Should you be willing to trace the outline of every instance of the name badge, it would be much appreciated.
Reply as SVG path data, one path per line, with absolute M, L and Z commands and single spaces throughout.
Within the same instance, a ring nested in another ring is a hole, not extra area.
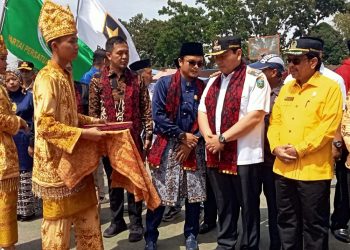
M 283 100 L 288 101 L 293 101 L 294 99 L 294 97 L 287 97 Z

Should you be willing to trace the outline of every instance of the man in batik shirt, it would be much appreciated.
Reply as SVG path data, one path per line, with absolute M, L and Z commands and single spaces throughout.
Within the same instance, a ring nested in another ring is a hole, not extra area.
M 106 43 L 106 55 L 109 61 L 109 66 L 104 67 L 100 74 L 95 74 L 90 84 L 89 103 L 89 115 L 98 118 L 105 119 L 110 122 L 125 122 L 130 121 L 134 124 L 131 133 L 141 155 L 143 155 L 143 149 L 147 150 L 151 146 L 153 125 L 152 123 L 150 101 L 147 86 L 140 81 L 137 75 L 130 71 L 127 67 L 129 60 L 129 49 L 126 41 L 122 37 L 118 36 L 109 38 Z M 124 188 L 111 188 L 111 181 L 112 168 L 109 160 L 106 156 L 103 161 L 108 180 L 110 191 L 111 223 L 109 227 L 104 231 L 103 236 L 107 238 L 112 237 L 127 229 L 123 216 L 124 200 Z M 130 227 L 129 242 L 135 242 L 141 240 L 143 236 L 143 230 L 141 212 L 142 214 L 142 201 L 136 202 L 133 194 L 128 193 L 128 210 L 131 224 Z M 145 140 L 143 144 L 141 138 L 141 133 L 143 129 L 145 133 Z

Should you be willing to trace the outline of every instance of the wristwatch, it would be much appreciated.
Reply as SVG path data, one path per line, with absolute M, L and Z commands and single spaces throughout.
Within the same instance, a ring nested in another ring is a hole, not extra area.
M 183 132 L 179 134 L 178 137 L 179 140 L 184 140 L 186 138 L 186 134 L 187 133 Z
M 343 144 L 343 142 L 341 141 L 333 141 L 333 145 L 338 149 L 342 148 Z
M 226 141 L 225 137 L 221 134 L 219 136 L 219 142 L 223 144 L 227 143 L 226 142 Z

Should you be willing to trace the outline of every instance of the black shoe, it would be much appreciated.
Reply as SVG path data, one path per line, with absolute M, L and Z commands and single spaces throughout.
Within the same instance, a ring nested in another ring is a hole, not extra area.
M 332 232 L 335 238 L 338 240 L 346 243 L 350 243 L 350 235 L 348 230 L 346 229 L 339 229 L 335 230 L 332 230 Z
M 17 220 L 22 221 L 20 222 L 30 221 L 34 219 L 35 218 L 35 214 L 34 214 L 27 216 L 21 215 L 17 215 Z
M 120 224 L 117 226 L 116 224 L 112 224 L 104 231 L 103 236 L 103 237 L 108 238 L 109 238 L 113 237 L 122 232 L 128 229 L 127 228 L 127 227 L 125 223 L 124 224 Z
M 212 224 L 208 224 L 203 222 L 200 226 L 199 233 L 200 234 L 205 234 L 213 230 L 216 226 L 216 224 L 210 225 Z
M 182 210 L 181 206 L 177 206 L 175 207 L 170 207 L 168 211 L 163 217 L 162 221 L 165 222 L 170 222 L 174 220 L 179 216 L 180 216 L 181 208 Z
M 155 242 L 149 241 L 151 242 L 147 242 L 145 248 L 145 250 L 157 250 L 157 246 L 156 242 Z
M 128 238 L 129 242 L 137 242 L 143 239 L 143 227 L 139 225 L 133 225 L 130 227 L 130 231 L 129 236 Z
M 192 233 L 188 238 L 187 236 L 186 243 L 186 250 L 198 250 L 198 243 L 194 235 Z

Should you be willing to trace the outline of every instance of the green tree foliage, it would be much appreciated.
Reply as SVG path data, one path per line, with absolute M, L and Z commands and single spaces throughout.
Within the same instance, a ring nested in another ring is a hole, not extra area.
M 345 38 L 345 39 L 349 40 L 350 38 L 350 3 L 347 3 L 345 9 L 346 11 L 342 13 L 341 12 L 336 14 L 334 17 L 334 22 L 336 27 L 341 33 Z
M 346 45 L 342 35 L 331 26 L 327 23 L 320 23 L 320 24 L 312 29 L 310 33 L 311 36 L 318 37 L 324 40 L 325 43 L 324 48 L 323 60 L 325 64 L 337 65 L 341 63 L 342 59 L 348 55 L 346 54 L 348 54 Z
M 156 52 L 158 57 L 166 66 L 173 65 L 174 59 L 178 57 L 180 47 L 183 42 L 191 42 L 195 41 L 204 43 L 208 43 L 210 41 L 210 37 L 207 31 L 209 22 L 206 17 L 204 8 L 198 7 L 191 7 L 176 1 L 168 0 L 168 6 L 162 8 L 159 12 L 160 15 L 166 15 L 170 17 L 165 28 L 158 38 L 158 41 L 156 47 Z
M 238 35 L 245 39 L 254 36 L 274 35 L 280 33 L 282 47 L 286 47 L 287 37 L 294 38 L 310 34 L 311 30 L 325 31 L 323 25 L 316 29 L 323 19 L 337 13 L 344 12 L 346 8 L 345 0 L 222 0 L 197 0 L 195 7 L 188 6 L 180 1 L 168 0 L 167 5 L 160 10 L 158 14 L 168 17 L 166 21 L 145 19 L 142 14 L 135 15 L 126 25 L 134 40 L 136 46 L 142 58 L 150 57 L 155 66 L 173 66 L 173 60 L 177 57 L 179 49 L 182 43 L 188 41 L 196 41 L 204 43 L 206 50 L 210 47 L 211 42 L 219 36 L 228 35 Z M 336 23 L 339 30 L 350 37 L 349 15 L 345 16 L 338 14 Z M 330 61 L 335 62 L 339 56 L 332 55 Z M 342 54 L 341 50 L 334 54 Z M 334 50 L 338 47 L 329 47 Z
M 340 13 L 336 14 L 334 18 L 334 22 L 337 28 L 342 34 L 346 39 L 350 39 L 350 13 L 348 12 L 346 13 Z
M 167 21 L 158 20 L 154 19 L 150 20 L 144 18 L 142 14 L 139 14 L 131 18 L 129 22 L 124 22 L 125 27 L 126 27 L 131 35 L 136 47 L 139 54 L 142 59 L 149 58 L 154 66 L 163 66 L 163 62 L 159 60 L 162 60 L 158 56 L 156 49 L 157 44 L 160 36 L 166 29 L 167 25 Z

